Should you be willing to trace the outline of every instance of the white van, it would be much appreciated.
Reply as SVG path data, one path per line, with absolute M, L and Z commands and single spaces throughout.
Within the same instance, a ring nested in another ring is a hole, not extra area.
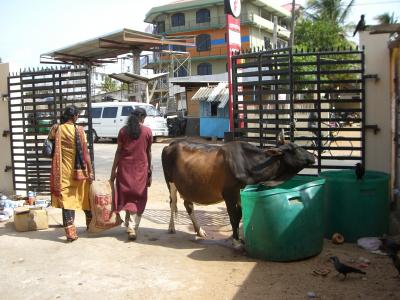
M 146 110 L 147 116 L 143 124 L 152 130 L 153 137 L 162 136 L 168 136 L 168 132 L 167 121 L 153 105 L 139 102 L 102 102 L 100 103 L 92 103 L 91 115 L 92 115 L 93 138 L 95 142 L 100 138 L 109 138 L 116 139 L 121 128 L 126 125 L 127 120 L 131 113 L 136 107 L 140 107 Z

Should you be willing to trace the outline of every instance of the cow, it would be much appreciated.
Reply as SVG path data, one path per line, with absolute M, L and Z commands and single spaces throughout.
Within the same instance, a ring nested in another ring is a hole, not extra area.
M 198 224 L 194 214 L 194 204 L 207 205 L 225 201 L 233 233 L 233 244 L 237 246 L 241 243 L 239 239 L 239 225 L 242 215 L 240 199 L 240 190 L 250 184 L 262 183 L 268 186 L 274 186 L 291 178 L 304 168 L 315 163 L 315 156 L 293 143 L 287 143 L 273 148 L 261 149 L 249 143 L 240 141 L 229 142 L 223 145 L 213 145 L 186 140 L 175 140 L 162 150 L 162 164 L 165 178 L 170 195 L 170 203 L 171 213 L 169 227 L 169 233 L 175 233 L 175 225 L 174 220 L 177 210 L 177 191 L 184 200 L 184 205 L 198 236 L 205 237 L 206 233 Z

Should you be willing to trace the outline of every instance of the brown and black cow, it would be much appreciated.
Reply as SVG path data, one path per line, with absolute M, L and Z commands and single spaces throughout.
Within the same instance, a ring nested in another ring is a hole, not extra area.
M 165 179 L 170 193 L 171 218 L 168 232 L 175 233 L 174 217 L 177 211 L 177 191 L 184 200 L 184 205 L 193 223 L 194 228 L 198 236 L 204 237 L 206 233 L 198 224 L 194 214 L 193 203 L 207 205 L 225 201 L 233 232 L 234 243 L 239 242 L 238 228 L 242 215 L 240 199 L 240 190 L 249 184 L 263 183 L 268 186 L 273 186 L 291 178 L 305 167 L 314 163 L 314 156 L 305 150 L 292 143 L 287 143 L 275 148 L 261 149 L 248 143 L 236 141 L 227 143 L 221 146 L 205 144 L 183 140 L 173 142 L 164 148 L 162 154 L 162 162 Z

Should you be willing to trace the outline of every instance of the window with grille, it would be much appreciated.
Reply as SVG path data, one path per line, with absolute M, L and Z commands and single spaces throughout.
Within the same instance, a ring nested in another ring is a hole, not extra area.
M 211 38 L 209 34 L 200 34 L 202 35 L 198 35 L 196 39 L 196 45 L 197 51 L 207 51 L 211 49 Z
M 210 22 L 210 11 L 207 9 L 201 9 L 196 12 L 196 23 L 205 23 Z
M 212 73 L 212 65 L 209 63 L 202 63 L 198 65 L 197 70 L 197 74 L 200 75 L 211 75 Z
M 184 26 L 185 24 L 185 15 L 182 13 L 176 13 L 171 16 L 171 26 L 173 27 L 180 26 Z

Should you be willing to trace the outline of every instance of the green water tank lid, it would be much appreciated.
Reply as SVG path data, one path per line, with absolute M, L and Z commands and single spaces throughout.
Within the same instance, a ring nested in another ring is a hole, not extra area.
M 354 170 L 341 170 L 337 171 L 325 171 L 320 173 L 320 176 L 330 181 L 331 182 L 347 182 L 349 183 L 354 182 L 354 183 L 358 181 L 356 177 L 355 172 Z M 376 171 L 365 171 L 365 174 L 362 180 L 364 183 L 367 182 L 371 183 L 378 182 L 386 181 L 389 179 L 389 175 L 387 173 Z
M 256 195 L 260 197 L 264 196 L 268 196 L 285 193 L 303 190 L 315 186 L 322 185 L 325 183 L 325 179 L 314 176 L 297 176 L 277 186 L 273 187 L 268 187 L 264 185 L 260 184 L 254 185 L 250 185 L 246 186 L 242 191 L 241 189 L 241 195 L 252 196 Z

